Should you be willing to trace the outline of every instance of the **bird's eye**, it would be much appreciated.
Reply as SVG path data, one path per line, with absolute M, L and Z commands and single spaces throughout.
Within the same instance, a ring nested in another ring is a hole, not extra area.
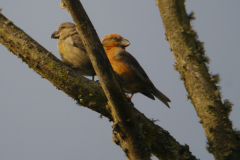
M 66 27 L 62 26 L 61 29 L 64 29 Z
M 115 40 L 113 41 L 117 41 L 117 38 L 116 37 L 112 38 Z

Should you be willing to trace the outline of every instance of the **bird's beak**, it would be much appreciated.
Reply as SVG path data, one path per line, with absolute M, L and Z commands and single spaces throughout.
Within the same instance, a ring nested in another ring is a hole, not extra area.
M 123 48 L 127 47 L 131 44 L 130 43 L 128 40 L 124 39 L 120 42 L 120 46 Z
M 52 33 L 51 38 L 58 39 L 60 35 L 58 31 L 54 31 L 56 32 Z

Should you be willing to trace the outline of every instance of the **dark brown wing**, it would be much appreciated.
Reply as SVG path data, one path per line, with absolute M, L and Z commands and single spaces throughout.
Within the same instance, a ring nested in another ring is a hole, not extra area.
M 126 51 L 122 49 L 121 48 L 120 54 L 119 52 L 117 56 L 116 54 L 117 61 L 118 60 L 125 64 L 136 76 L 137 77 L 144 83 L 146 83 L 150 85 L 151 86 L 153 86 L 152 82 L 149 79 L 146 73 L 135 58 L 129 53 Z
M 73 42 L 72 45 L 79 48 L 80 49 L 86 52 L 86 50 L 77 32 L 78 31 L 76 31 L 72 33 L 71 36 Z

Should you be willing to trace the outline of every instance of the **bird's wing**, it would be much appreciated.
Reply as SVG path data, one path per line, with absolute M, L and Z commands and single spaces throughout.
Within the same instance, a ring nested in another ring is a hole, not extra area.
M 76 31 L 72 33 L 71 36 L 72 45 L 84 51 L 86 51 L 86 50 L 77 32 L 78 31 Z
M 148 77 L 146 73 L 143 69 L 138 62 L 131 54 L 124 50 L 121 50 L 119 54 L 116 55 L 116 59 L 120 61 L 126 65 L 141 81 L 148 84 L 153 85 L 149 78 Z

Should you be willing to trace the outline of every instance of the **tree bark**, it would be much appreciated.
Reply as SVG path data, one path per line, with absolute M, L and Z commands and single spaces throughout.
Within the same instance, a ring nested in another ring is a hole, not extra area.
M 119 144 L 125 153 L 127 157 L 131 160 L 150 160 L 150 148 L 146 145 L 141 132 L 138 121 L 133 113 L 131 102 L 127 99 L 121 87 L 115 78 L 115 74 L 107 57 L 102 45 L 96 32 L 88 16 L 79 0 L 62 0 L 61 2 L 66 8 L 72 17 L 77 27 L 79 35 L 86 49 L 91 61 L 95 71 L 100 81 L 103 90 L 108 100 L 109 106 L 114 123 L 113 128 L 113 132 L 117 134 L 117 135 L 122 134 L 118 138 Z
M 74 70 L 58 59 L 52 54 L 34 40 L 0 13 L 0 42 L 11 52 L 18 57 L 37 73 L 51 82 L 56 87 L 64 92 L 69 96 L 73 98 L 78 104 L 84 106 L 97 112 L 111 120 L 113 119 L 108 109 L 107 99 L 99 83 L 89 80 L 81 75 L 79 70 Z M 136 115 L 137 119 L 139 122 L 145 140 L 147 144 L 151 149 L 151 153 L 160 159 L 177 160 L 182 160 L 186 159 L 193 160 L 197 160 L 191 153 L 187 145 L 184 146 L 179 144 L 169 133 L 160 127 L 156 125 L 152 121 L 148 119 L 141 113 L 133 107 L 133 114 Z M 114 141 L 118 144 L 118 138 Z
M 203 43 L 197 40 L 197 33 L 192 28 L 190 24 L 190 20 L 192 17 L 187 15 L 184 4 L 184 0 L 155 0 L 159 8 L 166 34 L 166 37 L 170 44 L 170 48 L 173 53 L 176 64 L 175 68 L 180 74 L 186 89 L 198 115 L 200 118 L 209 144 L 208 150 L 214 155 L 215 159 L 222 160 L 228 159 L 239 160 L 240 156 L 239 144 L 237 142 L 236 136 L 232 128 L 232 124 L 228 117 L 231 110 L 231 103 L 227 100 L 222 103 L 219 89 L 221 88 L 216 85 L 219 77 L 216 75 L 209 75 L 207 64 L 209 59 L 204 54 Z

